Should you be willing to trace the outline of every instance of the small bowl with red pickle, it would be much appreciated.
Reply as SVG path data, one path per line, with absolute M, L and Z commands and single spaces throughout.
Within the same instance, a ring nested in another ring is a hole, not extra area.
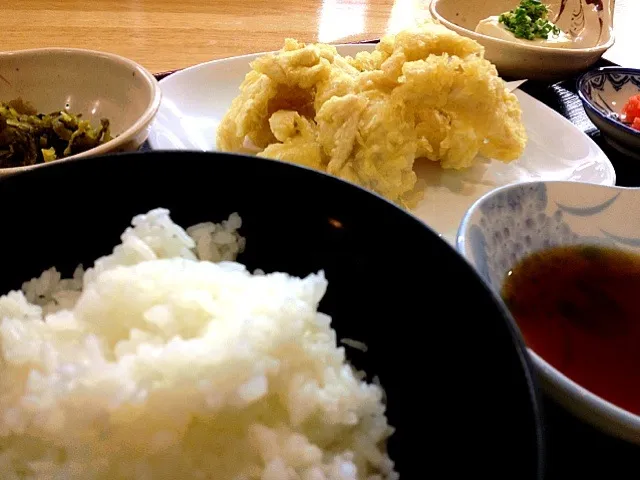
M 502 298 L 523 335 L 543 388 L 565 407 L 592 424 L 614 435 L 640 444 L 640 190 L 572 182 L 533 182 L 502 187 L 485 195 L 471 207 L 462 221 L 457 238 L 457 250 L 471 263 L 494 292 Z
M 589 118 L 601 132 L 608 143 L 618 150 L 634 158 L 640 158 L 640 70 L 636 69 L 620 67 L 604 67 L 586 73 L 578 79 L 577 90 Z

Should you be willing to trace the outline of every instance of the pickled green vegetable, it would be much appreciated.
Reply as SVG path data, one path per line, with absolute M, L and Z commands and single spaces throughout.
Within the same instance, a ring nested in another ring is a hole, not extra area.
M 110 140 L 111 136 L 108 119 L 102 119 L 98 128 L 94 128 L 89 121 L 81 119 L 81 115 L 76 115 L 63 111 L 58 111 L 48 114 L 40 114 L 28 103 L 19 98 L 8 102 L 0 102 L 0 168 L 16 167 L 33 165 L 52 161 L 89 150 Z

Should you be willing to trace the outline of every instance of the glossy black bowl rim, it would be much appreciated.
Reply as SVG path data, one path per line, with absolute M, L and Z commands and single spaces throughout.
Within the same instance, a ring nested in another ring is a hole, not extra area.
M 118 159 L 127 158 L 130 162 L 138 158 L 152 156 L 173 156 L 180 154 L 187 156 L 207 156 L 230 160 L 246 162 L 248 170 L 256 162 L 269 162 L 284 168 L 306 170 L 309 174 L 322 177 L 327 181 L 334 184 L 341 184 L 373 196 L 391 206 L 401 215 L 409 216 L 430 235 L 437 237 L 443 247 L 455 253 L 455 257 L 466 267 L 467 274 L 474 277 L 483 291 L 491 298 L 497 307 L 508 330 L 525 378 L 535 426 L 537 453 L 536 451 L 537 479 L 544 479 L 546 452 L 546 445 L 543 428 L 543 422 L 542 399 L 538 380 L 534 373 L 535 368 L 527 350 L 524 340 L 516 323 L 503 301 L 487 285 L 467 259 L 428 225 L 411 212 L 402 208 L 378 194 L 353 183 L 311 168 L 288 162 L 235 153 L 180 150 L 155 150 L 144 152 L 117 152 L 93 157 L 81 158 L 72 158 L 62 163 L 51 162 L 38 169 L 17 172 L 0 178 L 0 189 L 5 182 L 16 176 L 44 175 L 49 169 L 62 168 L 76 168 L 76 164 L 82 162 L 86 163 L 86 168 L 90 168 L 90 162 L 102 161 L 100 168 L 104 168 L 109 159 Z
M 603 114 L 600 110 L 593 106 L 591 99 L 584 93 L 584 89 L 585 83 L 593 77 L 597 75 L 612 73 L 626 74 L 640 77 L 640 69 L 636 69 L 627 67 L 608 66 L 596 69 L 585 73 L 580 76 L 577 81 L 577 93 L 582 102 L 585 109 L 595 115 L 606 123 L 627 133 L 640 138 L 640 131 L 634 129 L 621 122 Z

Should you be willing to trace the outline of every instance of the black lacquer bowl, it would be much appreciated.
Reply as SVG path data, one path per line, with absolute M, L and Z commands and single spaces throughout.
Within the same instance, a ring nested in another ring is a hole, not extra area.
M 397 429 L 388 446 L 402 478 L 471 478 L 487 473 L 494 479 L 541 479 L 543 451 L 539 401 L 524 344 L 507 311 L 456 251 L 418 219 L 375 195 L 327 175 L 285 163 L 249 157 L 208 153 L 159 152 L 115 155 L 71 161 L 0 179 L 2 218 L 0 291 L 5 292 L 53 265 L 69 274 L 79 262 L 89 266 L 92 260 L 111 251 L 133 216 L 158 207 L 169 208 L 173 220 L 184 227 L 202 221 L 220 221 L 236 210 L 244 220 L 241 232 L 247 239 L 247 248 L 238 260 L 250 267 L 302 276 L 323 269 L 330 284 L 320 310 L 331 315 L 339 337 L 355 338 L 369 345 L 367 353 L 348 351 L 354 364 L 379 378 L 387 393 L 389 422 Z

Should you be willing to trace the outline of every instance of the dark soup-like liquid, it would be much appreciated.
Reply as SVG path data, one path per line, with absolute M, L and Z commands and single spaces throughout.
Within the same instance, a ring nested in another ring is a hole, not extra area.
M 609 248 L 577 245 L 551 248 L 526 257 L 516 265 L 506 278 L 501 294 L 521 330 L 528 346 L 549 363 L 573 380 L 594 393 L 631 412 L 640 414 L 640 255 Z

